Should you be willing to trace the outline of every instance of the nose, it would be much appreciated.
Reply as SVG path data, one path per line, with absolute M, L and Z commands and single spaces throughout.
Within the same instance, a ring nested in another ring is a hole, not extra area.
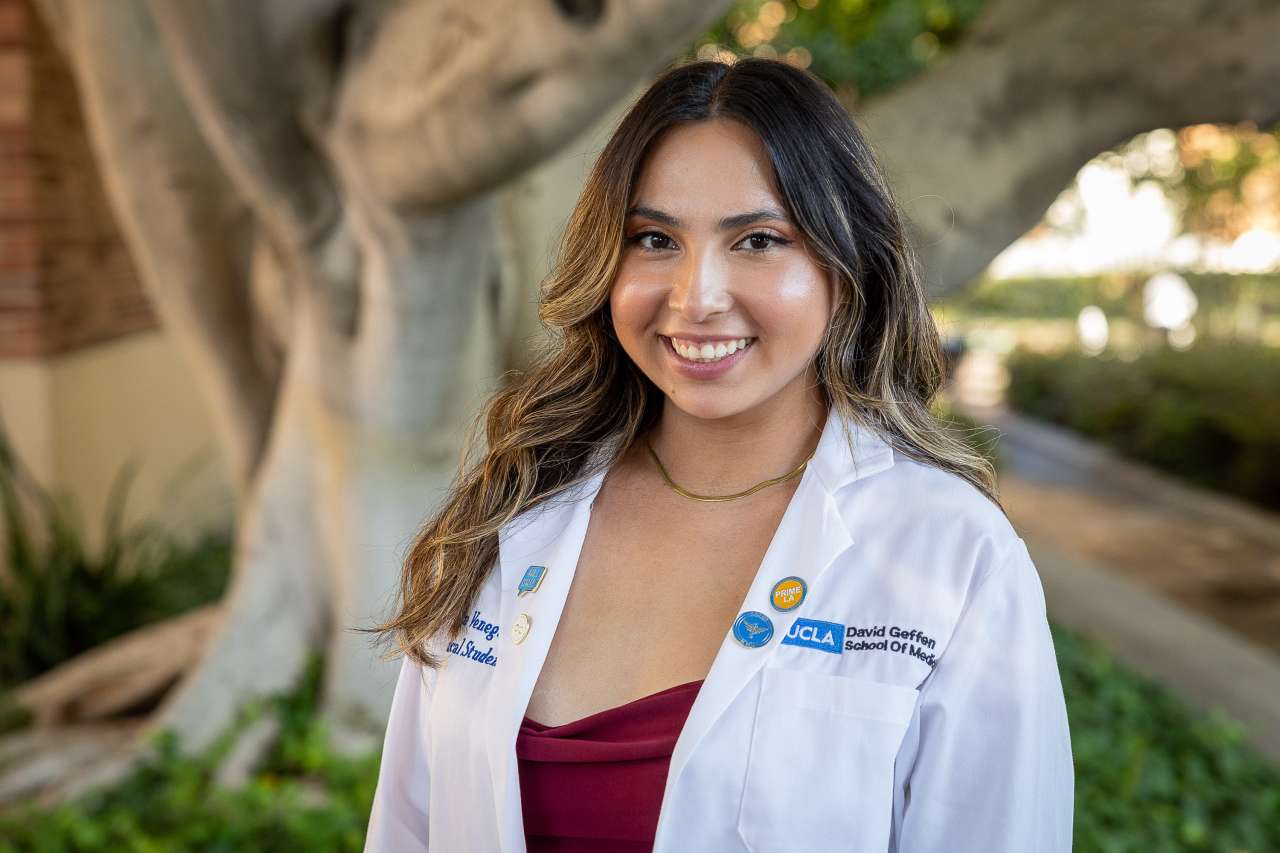
M 690 253 L 687 260 L 675 274 L 668 302 L 669 309 L 692 323 L 701 323 L 709 316 L 729 310 L 732 304 L 728 272 L 712 251 L 701 254 Z

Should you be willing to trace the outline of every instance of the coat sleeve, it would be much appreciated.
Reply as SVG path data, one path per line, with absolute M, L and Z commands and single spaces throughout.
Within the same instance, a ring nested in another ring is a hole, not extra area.
M 1009 556 L 979 580 L 949 642 L 920 694 L 920 744 L 907 783 L 898 852 L 909 853 L 1070 853 L 1073 827 L 1074 769 L 1064 696 L 1039 576 L 1020 537 Z
M 426 744 L 426 713 L 428 705 L 427 687 L 433 680 L 434 672 L 427 673 L 422 666 L 405 655 L 396 684 L 384 740 L 380 767 L 364 847 L 365 853 L 403 853 L 428 850 L 428 819 L 429 781 Z

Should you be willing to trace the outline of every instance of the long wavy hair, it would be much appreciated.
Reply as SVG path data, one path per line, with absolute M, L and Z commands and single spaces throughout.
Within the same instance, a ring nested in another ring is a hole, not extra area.
M 629 109 L 595 163 L 563 233 L 553 268 L 540 287 L 539 317 L 551 334 L 552 346 L 488 400 L 471 424 L 457 475 L 439 510 L 422 526 L 403 564 L 396 616 L 367 631 L 394 638 L 400 650 L 424 666 L 439 666 L 440 658 L 425 649 L 427 639 L 461 634 L 474 599 L 497 561 L 499 530 L 517 515 L 578 486 L 612 464 L 659 418 L 665 395 L 633 364 L 616 337 L 608 301 L 623 250 L 625 213 L 647 151 L 657 137 L 672 127 L 713 119 L 735 119 L 753 130 L 764 144 L 788 213 L 816 261 L 839 280 L 835 310 L 815 357 L 815 371 L 827 403 L 845 417 L 875 431 L 899 452 L 961 476 L 999 506 L 992 465 L 936 420 L 929 407 L 945 376 L 941 345 L 897 203 L 855 121 L 818 77 L 781 61 L 747 57 L 730 64 L 717 61 L 693 61 L 665 71 Z M 487 449 L 474 461 L 477 431 L 483 422 Z

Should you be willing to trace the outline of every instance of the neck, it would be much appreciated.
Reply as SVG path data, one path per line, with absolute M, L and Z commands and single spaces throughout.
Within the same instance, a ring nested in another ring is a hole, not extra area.
M 711 420 L 691 416 L 668 402 L 648 439 L 673 481 L 682 487 L 698 494 L 730 494 L 748 489 L 762 481 L 784 475 L 794 469 L 815 450 L 828 412 L 820 391 L 814 385 L 813 390 L 786 400 L 772 400 L 768 405 L 729 417 Z

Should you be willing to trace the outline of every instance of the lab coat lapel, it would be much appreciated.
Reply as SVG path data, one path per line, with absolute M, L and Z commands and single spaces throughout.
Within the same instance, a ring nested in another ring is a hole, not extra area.
M 774 634 L 768 645 L 748 649 L 727 634 L 687 718 L 673 751 L 665 789 L 669 793 L 701 739 L 776 649 L 793 618 L 772 608 L 770 602 L 773 583 L 792 574 L 803 577 L 811 588 L 839 556 L 854 544 L 835 497 L 847 483 L 893 465 L 891 448 L 866 429 L 854 426 L 831 410 L 817 448 L 766 551 L 764 559 L 739 611 L 754 610 L 767 614 L 775 624 Z
M 523 851 L 525 846 L 514 743 L 534 686 L 545 660 L 568 593 L 585 538 L 591 506 L 606 474 L 603 470 L 567 494 L 522 514 L 502 528 L 499 537 L 499 559 L 501 575 L 498 663 L 485 712 L 492 737 L 488 745 L 488 758 L 492 775 L 501 851 Z M 546 573 L 537 591 L 519 598 L 516 593 L 519 583 L 529 565 L 546 566 Z M 529 634 L 517 645 L 510 629 L 519 614 L 527 614 L 530 620 Z

